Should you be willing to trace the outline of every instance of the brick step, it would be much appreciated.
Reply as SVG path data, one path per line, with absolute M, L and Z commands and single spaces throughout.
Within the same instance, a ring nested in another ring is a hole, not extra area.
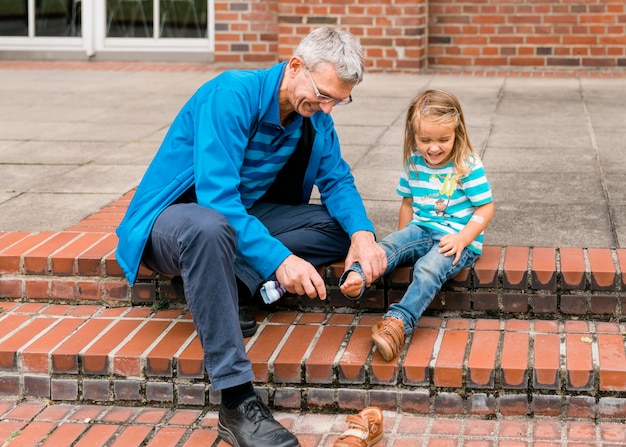
M 474 266 L 461 272 L 429 306 L 432 311 L 456 311 L 463 315 L 477 318 L 487 316 L 529 318 L 556 318 L 576 316 L 603 320 L 614 319 L 622 321 L 626 307 L 626 275 L 626 249 L 523 247 L 487 246 Z M 138 281 L 133 288 L 129 287 L 115 258 L 117 239 L 112 226 L 105 232 L 100 226 L 117 208 L 111 207 L 111 213 L 102 212 L 105 217 L 100 219 L 90 218 L 71 230 L 59 232 L 0 232 L 0 299 L 16 299 L 64 304 L 91 304 L 113 306 L 175 301 L 175 295 L 169 284 L 170 278 L 160 276 L 146 269 L 141 269 Z M 349 301 L 340 294 L 336 286 L 343 264 L 335 264 L 321 269 L 329 290 L 329 300 L 323 301 L 294 296 L 280 301 L 283 307 L 295 309 L 319 309 L 326 311 L 347 307 L 356 310 L 384 310 L 391 303 L 400 299 L 410 281 L 411 268 L 400 268 L 378 281 L 359 302 Z
M 261 325 L 255 336 L 246 340 L 259 391 L 274 408 L 324 412 L 356 410 L 370 404 L 406 413 L 499 416 L 533 415 L 609 419 L 626 417 L 626 355 L 624 347 L 625 324 L 610 322 L 463 318 L 444 316 L 422 318 L 397 361 L 386 363 L 373 348 L 370 328 L 381 318 L 379 313 L 338 313 L 258 310 L 254 313 Z M 189 314 L 185 308 L 155 311 L 147 307 L 107 307 L 95 305 L 69 305 L 3 301 L 0 308 L 0 397 L 26 397 L 78 403 L 98 403 L 155 404 L 173 408 L 213 406 L 219 403 L 219 395 L 211 391 L 203 367 L 202 352 Z

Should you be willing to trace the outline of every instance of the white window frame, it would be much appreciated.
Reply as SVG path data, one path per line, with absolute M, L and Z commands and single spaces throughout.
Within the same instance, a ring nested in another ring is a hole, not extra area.
M 35 0 L 28 0 L 28 36 L 0 36 L 0 51 L 27 52 L 49 52 L 84 53 L 88 57 L 101 55 L 126 53 L 130 54 L 134 53 L 146 55 L 151 53 L 194 54 L 208 56 L 214 54 L 215 44 L 215 21 L 214 0 L 207 0 L 207 36 L 203 38 L 163 38 L 159 37 L 160 26 L 153 26 L 153 36 L 144 38 L 135 37 L 129 38 L 119 37 L 111 38 L 106 36 L 107 13 L 106 8 L 106 0 L 81 0 L 81 36 L 54 37 L 46 36 L 35 36 Z M 157 25 L 160 21 L 159 0 L 152 0 L 154 4 L 153 13 L 153 23 Z

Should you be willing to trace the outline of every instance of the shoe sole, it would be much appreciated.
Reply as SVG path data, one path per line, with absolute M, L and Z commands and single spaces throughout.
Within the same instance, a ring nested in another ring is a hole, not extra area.
M 242 327 L 242 333 L 244 338 L 247 338 L 253 336 L 256 332 L 258 328 L 258 324 L 253 327 L 247 329 L 243 329 Z
M 355 441 L 353 439 L 349 442 L 344 442 L 337 440 L 333 445 L 333 447 L 353 447 Z M 383 438 L 384 434 L 385 433 L 382 433 L 368 442 L 364 443 L 366 447 L 370 447 L 375 445 L 377 443 Z M 359 439 L 357 442 L 366 442 L 364 441 Z
M 240 445 L 237 441 L 234 435 L 225 427 L 220 423 L 222 422 L 218 422 L 218 436 L 225 442 L 229 444 L 234 447 L 240 447 Z
M 237 441 L 234 435 L 218 420 L 218 437 L 221 438 L 225 442 L 229 444 L 234 447 L 241 447 Z M 299 442 L 293 446 L 300 446 Z
M 373 334 L 372 337 L 373 341 L 384 360 L 388 362 L 394 358 L 395 354 L 392 349 L 387 342 L 383 338 L 378 336 L 377 334 Z

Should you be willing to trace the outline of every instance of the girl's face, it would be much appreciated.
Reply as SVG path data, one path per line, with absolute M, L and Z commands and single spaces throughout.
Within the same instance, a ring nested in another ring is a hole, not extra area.
M 451 124 L 447 125 L 435 122 L 427 118 L 423 118 L 416 127 L 416 131 L 415 136 L 417 149 L 430 167 L 437 168 L 441 168 L 451 160 L 455 139 L 455 126 Z

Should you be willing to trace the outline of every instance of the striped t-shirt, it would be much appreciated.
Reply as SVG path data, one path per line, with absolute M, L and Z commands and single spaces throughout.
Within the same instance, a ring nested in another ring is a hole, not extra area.
M 413 218 L 411 223 L 445 233 L 459 233 L 469 221 L 477 207 L 488 203 L 493 200 L 490 186 L 485 175 L 484 169 L 481 161 L 472 157 L 470 161 L 471 170 L 467 175 L 461 178 L 455 173 L 451 162 L 441 168 L 432 168 L 427 165 L 421 155 L 413 154 L 411 163 L 407 163 L 400 178 L 397 191 L 402 197 L 411 197 L 413 201 Z M 483 232 L 467 247 L 481 255 L 484 236 Z
M 266 193 L 278 174 L 294 151 L 301 135 L 302 118 L 299 114 L 296 119 L 285 128 L 275 124 L 260 122 L 256 133 L 250 141 L 245 153 L 243 162 L 240 172 L 240 183 L 239 190 L 244 207 L 249 208 Z

